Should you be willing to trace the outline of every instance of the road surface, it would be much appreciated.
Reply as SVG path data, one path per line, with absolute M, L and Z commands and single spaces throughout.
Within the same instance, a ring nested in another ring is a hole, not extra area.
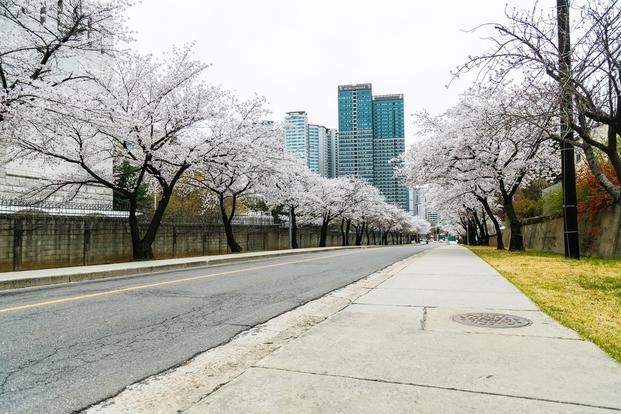
M 355 281 L 431 246 L 409 246 L 348 250 L 305 254 L 118 279 L 112 279 L 0 292 L 0 412 L 61 413 L 78 411 L 117 393 L 128 385 L 182 363 L 199 353 L 226 342 L 238 333 Z

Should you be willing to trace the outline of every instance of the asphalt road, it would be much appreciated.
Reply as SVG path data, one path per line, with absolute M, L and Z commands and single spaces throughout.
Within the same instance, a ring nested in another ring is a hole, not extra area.
M 238 333 L 336 289 L 344 286 L 428 247 L 411 245 L 394 247 L 314 253 L 111 280 L 104 280 L 0 292 L 0 413 L 62 413 L 78 411 L 117 393 L 130 384 L 182 363 L 197 354 L 226 342 Z

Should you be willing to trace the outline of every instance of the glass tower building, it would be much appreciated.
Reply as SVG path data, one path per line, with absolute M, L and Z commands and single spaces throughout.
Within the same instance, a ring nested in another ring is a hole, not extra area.
M 338 176 L 352 176 L 373 183 L 373 105 L 371 84 L 366 84 L 339 85 L 338 90 L 338 128 L 339 132 L 338 147 Z
M 382 193 L 388 202 L 396 204 L 404 210 L 409 211 L 409 191 L 402 183 L 401 179 L 394 176 L 395 169 L 398 165 L 391 161 L 405 151 L 404 112 L 404 102 L 402 93 L 392 95 L 379 95 L 373 97 L 373 160 L 374 176 L 373 183 Z
M 399 179 L 394 177 L 394 171 L 397 165 L 389 162 L 405 151 L 404 115 L 404 102 L 402 94 L 373 96 L 371 83 L 343 85 L 338 86 L 338 150 L 336 151 L 337 167 L 336 176 L 352 176 L 366 180 L 377 187 L 389 203 L 396 204 L 404 210 L 409 211 L 409 192 Z

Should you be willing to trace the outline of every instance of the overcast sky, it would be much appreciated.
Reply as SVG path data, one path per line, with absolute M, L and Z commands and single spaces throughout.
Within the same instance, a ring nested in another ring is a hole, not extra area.
M 211 82 L 236 91 L 240 97 L 249 97 L 256 93 L 266 97 L 270 105 L 273 120 L 281 121 L 286 111 L 307 110 L 310 122 L 337 128 L 337 84 L 372 82 L 374 94 L 401 93 L 405 94 L 406 130 L 406 144 L 413 142 L 415 132 L 410 114 L 424 108 L 433 113 L 439 112 L 454 103 L 459 92 L 469 85 L 466 80 L 460 80 L 447 89 L 451 70 L 464 61 L 468 55 L 482 51 L 487 43 L 481 40 L 482 33 L 467 33 L 463 31 L 487 22 L 503 20 L 506 2 L 501 0 L 324 0 L 304 1 L 264 0 L 224 1 L 202 0 L 145 0 L 131 10 L 129 25 L 137 32 L 134 47 L 140 51 L 157 53 L 194 40 L 199 58 L 214 65 L 208 72 Z M 531 0 L 510 0 L 509 4 L 527 8 L 533 4 Z M 551 0 L 541 0 L 541 5 L 546 7 Z

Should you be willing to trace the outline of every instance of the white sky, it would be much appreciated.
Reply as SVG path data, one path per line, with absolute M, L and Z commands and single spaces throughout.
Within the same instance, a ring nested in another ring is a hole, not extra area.
M 455 103 L 458 93 L 469 85 L 468 81 L 460 80 L 446 89 L 451 70 L 465 61 L 468 55 L 483 51 L 487 43 L 479 39 L 483 34 L 463 32 L 483 23 L 502 21 L 506 2 L 501 0 L 319 0 L 312 1 L 258 0 L 220 1 L 206 0 L 145 0 L 131 10 L 129 25 L 136 33 L 137 42 L 133 46 L 140 51 L 156 53 L 167 50 L 172 46 L 195 41 L 199 59 L 213 64 L 208 73 L 209 81 L 235 91 L 242 97 L 249 97 L 255 93 L 267 97 L 274 121 L 281 121 L 286 111 L 307 110 L 310 122 L 337 128 L 337 84 L 372 82 L 374 94 L 405 93 L 406 144 L 413 142 L 415 131 L 410 114 L 424 108 L 435 114 Z M 534 3 L 530 0 L 510 0 L 510 5 L 528 9 Z M 540 0 L 541 7 L 552 6 L 553 0 Z

